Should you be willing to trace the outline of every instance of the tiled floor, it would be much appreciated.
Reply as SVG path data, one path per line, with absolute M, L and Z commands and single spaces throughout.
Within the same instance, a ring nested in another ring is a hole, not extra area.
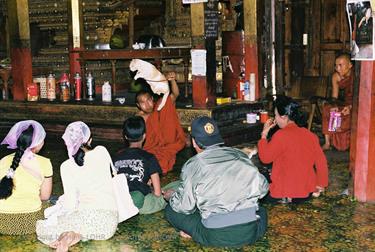
M 269 226 L 266 236 L 254 245 L 233 249 L 222 249 L 202 247 L 190 240 L 180 238 L 178 234 L 165 220 L 162 212 L 146 216 L 137 216 L 119 225 L 116 235 L 108 241 L 94 241 L 82 242 L 73 247 L 70 251 L 375 251 L 375 205 L 359 203 L 350 197 L 340 195 L 341 191 L 345 188 L 347 180 L 348 152 L 327 151 L 327 156 L 330 166 L 330 184 L 328 189 L 322 197 L 300 205 L 279 205 L 275 206 L 267 205 L 269 217 Z M 13 237 L 0 235 L 0 251 L 51 251 L 45 246 L 37 241 L 35 235 Z M 55 173 L 54 180 L 54 194 L 61 194 L 61 182 L 59 176 L 59 165 L 67 156 L 62 148 L 63 144 L 60 139 L 48 139 L 42 153 L 53 160 Z M 165 184 L 177 178 L 180 171 L 176 170 L 162 179 L 162 183 Z M 192 152 L 186 151 L 178 156 L 177 168 L 181 165 Z M 108 143 L 100 143 L 107 147 L 110 151 L 114 151 L 121 147 L 120 144 Z M 0 154 L 2 157 L 4 153 L 2 146 Z

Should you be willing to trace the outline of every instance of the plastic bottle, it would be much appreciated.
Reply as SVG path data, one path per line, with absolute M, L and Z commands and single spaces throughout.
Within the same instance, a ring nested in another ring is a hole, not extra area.
M 255 101 L 255 75 L 254 73 L 250 73 L 250 77 L 249 80 L 250 78 L 249 87 L 249 101 Z
M 102 87 L 102 101 L 105 103 L 111 103 L 112 101 L 112 95 L 111 86 L 108 81 L 105 81 Z
M 93 77 L 90 71 L 86 79 L 86 88 L 87 88 L 86 92 L 87 98 L 89 101 L 93 101 L 95 98 L 95 82 Z
M 60 100 L 63 102 L 68 102 L 70 99 L 70 86 L 69 79 L 66 73 L 63 73 L 59 81 L 60 87 Z
M 54 101 L 56 98 L 56 81 L 54 76 L 51 72 L 47 78 L 46 89 L 47 87 L 47 99 L 50 101 Z
M 82 90 L 82 80 L 80 74 L 77 72 L 74 77 L 74 97 L 76 101 L 80 101 L 81 100 Z
M 250 85 L 249 80 L 246 80 L 244 86 L 244 100 L 246 101 L 250 101 Z
M 239 100 L 244 100 L 244 82 L 242 78 L 238 79 L 236 86 L 236 98 Z

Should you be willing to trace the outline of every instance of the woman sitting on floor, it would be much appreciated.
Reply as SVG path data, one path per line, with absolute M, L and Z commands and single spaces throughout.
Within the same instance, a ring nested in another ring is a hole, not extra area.
M 60 197 L 55 206 L 46 209 L 45 214 L 46 220 L 41 220 L 37 222 L 36 229 L 38 239 L 53 248 L 55 248 L 59 251 L 68 251 L 68 248 L 81 240 L 105 240 L 111 238 L 114 234 L 116 230 L 118 222 L 118 212 L 112 184 L 112 177 L 110 172 L 111 158 L 106 148 L 102 146 L 98 146 L 92 149 L 91 144 L 92 139 L 89 127 L 83 122 L 77 121 L 68 125 L 63 136 L 68 151 L 69 159 L 63 162 L 60 168 L 61 175 L 64 191 L 64 195 Z
M 300 202 L 307 200 L 312 196 L 318 196 L 328 184 L 328 170 L 326 158 L 320 146 L 318 137 L 305 128 L 297 126 L 304 117 L 299 108 L 299 104 L 294 101 L 289 97 L 285 96 L 278 96 L 274 102 L 274 108 L 275 118 L 267 121 L 264 125 L 258 145 L 258 151 L 260 160 L 264 163 L 273 163 L 271 176 L 270 193 L 267 197 L 268 201 L 281 203 Z M 271 140 L 267 140 L 267 136 L 271 128 L 275 127 L 277 124 L 280 129 L 272 136 Z
M 7 144 L 9 149 L 16 149 L 16 152 L 6 156 L 0 160 L 0 176 L 1 180 L 0 185 L 0 234 L 15 235 L 31 234 L 35 232 L 36 220 L 43 218 L 42 204 L 42 200 L 48 200 L 52 191 L 52 176 L 53 172 L 52 165 L 49 159 L 36 154 L 43 147 L 46 134 L 44 129 L 38 122 L 31 120 L 17 122 L 11 129 L 1 144 Z

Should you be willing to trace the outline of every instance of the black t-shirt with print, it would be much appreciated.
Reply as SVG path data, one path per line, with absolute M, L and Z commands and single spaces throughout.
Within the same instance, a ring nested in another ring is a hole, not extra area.
M 147 184 L 152 174 L 157 173 L 161 174 L 162 172 L 161 168 L 157 160 L 153 154 L 147 152 L 142 149 L 136 148 L 128 148 L 118 153 L 114 156 L 113 161 L 115 167 L 118 173 L 124 173 L 127 178 L 129 189 L 131 191 L 139 191 L 143 194 L 146 195 L 150 193 L 151 189 Z

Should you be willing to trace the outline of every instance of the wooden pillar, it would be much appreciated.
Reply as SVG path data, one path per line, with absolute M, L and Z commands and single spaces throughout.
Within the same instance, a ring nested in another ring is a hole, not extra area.
M 218 26 L 219 22 L 218 11 L 218 0 L 211 0 L 204 4 L 204 14 L 205 22 L 204 20 L 205 38 L 205 47 L 207 51 L 206 58 L 206 67 L 207 71 L 206 73 L 207 89 L 208 87 L 207 93 L 208 97 L 207 104 L 209 106 L 215 106 L 216 102 L 216 57 L 216 40 L 218 37 Z
M 355 114 L 353 120 L 356 125 L 356 127 L 352 133 L 354 140 L 350 143 L 355 143 L 354 148 L 350 151 L 355 151 L 354 170 L 353 179 L 354 177 L 354 195 L 358 201 L 365 202 L 375 201 L 375 65 L 373 61 L 361 61 L 360 82 L 358 96 L 358 103 L 354 111 L 357 110 L 358 118 Z M 356 118 L 359 120 L 354 121 Z
M 134 43 L 134 21 L 135 11 L 134 2 L 133 0 L 130 4 L 129 9 L 128 26 L 129 45 L 130 49 Z
M 83 31 L 83 24 L 82 5 L 81 0 L 68 0 L 67 5 L 68 3 L 68 34 L 69 42 L 68 40 L 69 50 L 70 76 L 70 83 L 74 83 L 74 73 L 78 73 L 82 74 L 81 69 L 81 65 L 79 61 L 79 55 L 78 51 L 84 49 Z
M 13 84 L 12 89 L 13 95 L 13 99 L 21 101 L 26 99 L 27 84 L 32 82 L 32 64 L 30 40 L 29 13 L 28 0 L 7 0 L 8 20 L 8 25 L 10 50 Z
M 275 1 L 275 58 L 275 78 L 276 94 L 283 94 L 285 85 L 285 56 L 284 52 L 285 32 L 285 5 L 284 1 Z
M 204 3 L 195 3 L 191 5 L 191 23 L 192 45 L 192 49 L 205 49 L 204 26 Z M 198 76 L 192 75 L 192 81 L 193 103 L 194 107 L 203 108 L 207 106 L 208 98 L 208 88 L 207 83 L 206 76 Z
M 258 38 L 257 33 L 257 0 L 246 0 L 248 1 L 243 1 L 244 19 L 245 48 L 245 79 L 249 81 L 250 73 L 255 73 L 256 87 L 255 89 L 256 93 L 255 98 L 258 99 L 260 98 L 259 72 L 258 67 L 258 49 L 257 42 Z

